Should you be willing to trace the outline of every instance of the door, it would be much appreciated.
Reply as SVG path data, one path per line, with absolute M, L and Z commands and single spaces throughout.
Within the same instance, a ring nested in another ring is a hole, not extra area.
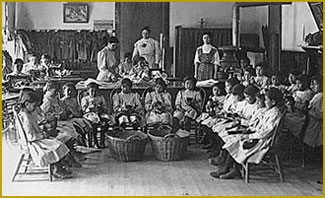
M 168 46 L 169 40 L 169 2 L 116 2 L 116 15 L 115 13 L 116 21 L 116 35 L 119 40 L 120 44 L 120 54 L 123 58 L 123 54 L 127 52 L 133 52 L 133 48 L 134 44 L 137 40 L 141 38 L 141 29 L 146 26 L 149 26 L 151 30 L 151 34 L 150 36 L 159 42 L 160 38 L 160 33 L 164 35 L 163 46 Z

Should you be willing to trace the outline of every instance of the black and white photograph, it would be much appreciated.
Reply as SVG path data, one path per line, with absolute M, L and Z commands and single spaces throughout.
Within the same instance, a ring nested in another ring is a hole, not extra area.
M 2 3 L 2 196 L 323 196 L 323 1 L 313 2 L 168 2 L 45 2 L 11 1 Z

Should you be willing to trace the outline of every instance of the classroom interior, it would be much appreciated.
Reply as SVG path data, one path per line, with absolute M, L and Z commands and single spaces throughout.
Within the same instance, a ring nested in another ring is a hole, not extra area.
M 172 101 L 171 109 L 177 111 L 175 103 L 179 92 L 185 85 L 184 76 L 196 76 L 200 95 L 200 114 L 207 113 L 207 106 L 212 95 L 214 85 L 220 82 L 226 84 L 230 78 L 243 79 L 248 67 L 255 71 L 261 65 L 270 82 L 268 89 L 272 86 L 271 77 L 277 76 L 284 86 L 289 86 L 288 76 L 297 71 L 313 80 L 315 76 L 323 78 L 323 2 L 287 2 L 283 3 L 265 2 L 43 2 L 2 2 L 2 196 L 323 196 L 323 143 L 318 143 L 316 147 L 304 142 L 304 136 L 296 136 L 289 126 L 282 127 L 281 121 L 272 131 L 275 142 L 265 156 L 276 153 L 276 161 L 271 167 L 263 165 L 264 160 L 249 167 L 249 181 L 246 176 L 248 172 L 245 168 L 246 162 L 240 165 L 240 178 L 222 179 L 211 176 L 211 173 L 221 169 L 210 160 L 216 157 L 203 140 L 206 135 L 198 115 L 189 122 L 186 139 L 185 143 L 179 143 L 181 134 L 170 136 L 176 146 L 170 150 L 170 144 L 165 144 L 167 156 L 177 148 L 181 154 L 174 159 L 158 158 L 156 145 L 148 131 L 157 129 L 155 125 L 109 126 L 104 136 L 93 135 L 82 127 L 82 141 L 73 145 L 73 149 L 86 160 L 77 160 L 82 166 L 67 168 L 73 172 L 71 178 L 52 177 L 53 167 L 40 168 L 33 164 L 33 157 L 28 157 L 26 166 L 33 165 L 30 169 L 24 168 L 21 157 L 23 152 L 21 138 L 25 126 L 18 126 L 16 107 L 25 88 L 34 90 L 39 94 L 49 82 L 61 89 L 67 83 L 72 83 L 75 88 L 78 105 L 82 104 L 84 94 L 88 94 L 89 84 L 94 83 L 107 103 L 107 116 L 115 116 L 114 94 L 123 90 L 122 73 L 104 81 L 97 79 L 101 71 L 98 56 L 108 43 L 117 43 L 117 48 L 114 52 L 118 63 L 125 61 L 127 52 L 134 62 L 140 61 L 134 57 L 136 41 L 140 41 L 145 29 L 154 40 L 159 52 L 159 61 L 152 64 L 147 58 L 148 76 L 131 79 L 133 88 L 145 108 L 148 93 L 156 90 L 155 78 L 162 78 Z M 204 35 L 208 35 L 218 57 L 213 59 L 217 68 L 213 69 L 213 76 L 208 77 L 196 67 L 195 57 Z M 17 58 L 27 65 L 31 56 L 37 62 L 42 62 L 45 56 L 52 67 L 44 72 L 34 71 L 22 76 L 11 74 L 16 72 Z M 109 134 L 115 130 L 128 131 L 145 134 L 146 140 L 142 140 L 139 134 L 121 142 L 142 147 L 138 148 L 118 145 Z M 121 149 L 125 152 L 136 150 L 136 159 L 126 159 L 129 154 L 116 154 L 116 150 Z M 104 125 L 90 125 L 102 131 Z M 100 146 L 96 145 L 96 138 L 103 140 Z M 76 10 L 76 19 L 71 13 Z M 62 90 L 58 95 L 61 96 L 65 94 Z M 244 69 L 244 60 L 248 62 Z M 305 126 L 309 124 L 306 117 Z M 113 118 L 117 122 L 121 121 L 117 118 Z M 188 127 L 184 123 L 183 130 Z

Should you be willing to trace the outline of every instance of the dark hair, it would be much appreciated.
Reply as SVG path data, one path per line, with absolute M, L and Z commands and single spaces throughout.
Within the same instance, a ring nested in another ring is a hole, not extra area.
M 131 59 L 132 55 L 130 52 L 126 52 L 125 54 L 124 52 L 124 58 L 126 58 L 130 57 Z
M 235 85 L 240 83 L 240 81 L 236 78 L 232 77 L 228 79 L 227 78 L 226 83 L 228 83 L 233 87 Z
M 245 87 L 244 86 L 240 84 L 237 84 L 233 86 L 231 90 L 231 94 L 243 97 L 245 95 L 243 95 Z
M 30 88 L 24 88 L 20 90 L 19 95 L 18 101 L 21 101 L 22 96 L 27 93 L 30 92 L 34 92 L 34 90 Z
M 145 30 L 147 30 L 150 34 L 151 32 L 151 30 L 149 26 L 146 26 L 142 28 L 141 31 L 141 32 Z
M 70 82 L 65 83 L 62 87 L 62 91 L 63 91 L 67 88 L 68 88 L 72 91 L 71 92 L 72 97 L 74 97 L 77 95 L 77 91 L 74 84 Z
M 92 82 L 87 85 L 87 89 L 89 89 L 93 88 L 97 90 L 98 90 L 99 86 L 97 83 L 93 82 Z
M 35 92 L 33 91 L 30 91 L 22 93 L 21 97 L 19 99 L 19 101 L 18 101 L 21 106 L 21 107 L 25 107 L 25 103 L 27 102 L 32 103 L 37 103 L 39 102 L 39 98 Z
M 155 81 L 155 85 L 161 85 L 162 86 L 165 91 L 167 87 L 167 86 L 165 82 L 162 78 L 157 78 Z
M 184 83 L 189 80 L 194 82 L 194 86 L 195 84 L 196 86 L 197 80 L 195 77 L 191 76 L 186 76 L 185 78 L 184 76 L 183 83 Z
M 64 84 L 62 88 L 64 89 L 65 88 L 69 88 L 76 89 L 74 84 L 70 82 L 68 82 Z
M 46 59 L 50 60 L 52 58 L 47 54 L 43 54 L 41 57 L 41 59 Z
M 281 91 L 279 89 L 272 87 L 265 92 L 265 96 L 268 96 L 270 99 L 275 101 L 276 102 L 275 106 L 280 106 L 284 105 L 283 95 Z
M 123 78 L 121 82 L 121 85 L 123 85 L 127 86 L 132 87 L 132 81 L 128 78 Z
M 24 61 L 22 59 L 18 58 L 16 60 L 15 58 L 14 64 L 16 64 L 20 63 L 24 64 Z
M 59 89 L 59 85 L 56 83 L 52 81 L 48 81 L 45 86 L 44 89 L 45 91 L 49 91 L 51 89 L 55 89 L 55 91 L 58 91 Z
M 148 63 L 144 57 L 143 56 L 139 56 L 135 58 L 134 63 L 135 64 L 137 64 L 142 61 L 147 63 L 148 65 Z
M 309 79 L 306 75 L 302 74 L 303 75 L 299 75 L 296 80 L 298 80 L 304 85 L 309 86 Z
M 246 56 L 242 57 L 241 60 L 243 60 L 249 64 L 250 64 L 250 59 Z
M 109 43 L 119 43 L 118 39 L 116 37 L 112 36 L 108 38 L 107 41 Z
M 243 70 L 249 72 L 250 74 L 254 76 L 255 74 L 255 70 L 250 66 L 248 66 Z
M 202 38 L 204 35 L 208 35 L 210 38 L 211 40 L 212 38 L 212 33 L 210 32 L 205 32 L 202 34 Z
M 322 88 L 323 88 L 323 77 L 321 76 L 314 76 L 313 75 L 312 80 L 317 82 L 318 85 Z
M 217 87 L 220 91 L 222 96 L 226 95 L 225 86 L 226 85 L 222 82 L 218 82 L 218 83 L 213 84 L 212 88 Z
M 265 62 L 258 62 L 257 64 L 256 62 L 255 68 L 258 67 L 260 67 L 264 69 L 267 67 L 267 63 Z
M 250 96 L 255 97 L 256 97 L 256 94 L 259 93 L 259 89 L 255 86 L 254 85 L 250 85 L 244 89 L 244 93 Z

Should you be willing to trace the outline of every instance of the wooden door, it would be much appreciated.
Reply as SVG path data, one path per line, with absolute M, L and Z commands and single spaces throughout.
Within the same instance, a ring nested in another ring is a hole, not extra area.
M 116 15 L 115 13 L 116 21 L 116 35 L 119 40 L 120 44 L 120 54 L 122 58 L 125 52 L 133 52 L 133 47 L 135 42 L 142 37 L 141 34 L 141 29 L 146 26 L 149 26 L 151 30 L 151 37 L 155 39 L 159 42 L 161 32 L 164 36 L 163 46 L 168 46 L 169 40 L 169 2 L 116 2 Z

